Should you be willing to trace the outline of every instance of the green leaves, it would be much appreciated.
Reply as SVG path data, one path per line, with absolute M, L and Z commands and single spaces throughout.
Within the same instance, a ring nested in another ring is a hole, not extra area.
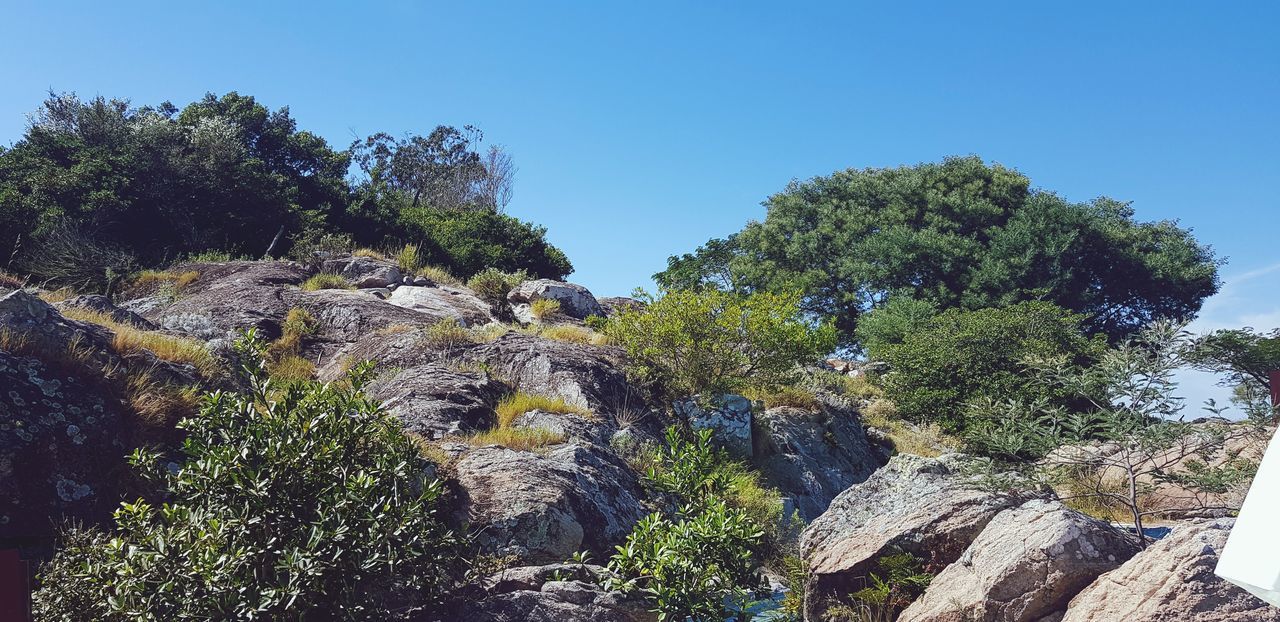
M 678 397 L 731 392 L 752 383 L 767 386 L 785 384 L 794 378 L 798 365 L 815 360 L 832 349 L 835 341 L 834 329 L 826 324 L 814 325 L 806 320 L 799 308 L 799 295 L 760 293 L 742 296 L 711 289 L 699 291 L 680 290 L 668 292 L 642 308 L 628 309 L 604 322 L 600 329 L 627 350 L 633 373 L 641 379 L 657 381 Z
M 368 366 L 355 367 L 349 385 L 307 383 L 290 385 L 266 400 L 268 381 L 255 357 L 262 347 L 251 336 L 237 345 L 253 388 L 249 395 L 212 394 L 197 417 L 183 421 L 185 460 L 177 470 L 160 470 L 167 502 L 160 507 L 144 501 L 123 504 L 115 516 L 117 536 L 107 545 L 96 535 L 73 532 L 66 547 L 43 572 L 44 577 L 74 575 L 75 581 L 46 581 L 37 598 L 37 609 L 52 619 L 84 620 L 275 619 L 366 619 L 383 615 L 388 608 L 433 602 L 456 579 L 460 540 L 437 516 L 442 484 L 424 475 L 426 465 L 398 425 L 357 390 L 368 378 Z M 154 472 L 157 455 L 138 451 L 133 463 L 145 472 Z

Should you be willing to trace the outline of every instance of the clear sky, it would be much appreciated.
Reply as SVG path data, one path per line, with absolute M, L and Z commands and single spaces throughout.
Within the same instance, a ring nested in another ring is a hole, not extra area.
M 512 153 L 519 168 L 511 214 L 546 225 L 578 269 L 571 278 L 601 295 L 625 294 L 665 266 L 665 258 L 764 215 L 760 202 L 788 182 L 849 167 L 894 166 L 971 153 L 1022 170 L 1039 186 L 1079 201 L 1102 195 L 1132 201 L 1140 219 L 1178 219 L 1228 259 L 1225 294 L 1210 302 L 1198 326 L 1280 326 L 1280 254 L 1277 250 L 1280 164 L 1280 2 L 943 3 L 867 2 L 236 2 L 0 2 L 0 142 L 14 142 L 48 89 L 184 105 L 207 91 L 252 94 L 269 107 L 289 106 L 301 127 L 325 136 L 336 148 L 376 131 L 425 133 L 438 124 L 475 124 Z

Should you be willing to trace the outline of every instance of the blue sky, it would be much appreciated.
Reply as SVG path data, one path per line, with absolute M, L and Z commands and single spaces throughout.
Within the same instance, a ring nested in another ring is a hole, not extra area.
M 763 216 L 762 200 L 791 181 L 849 167 L 890 166 L 970 153 L 1017 168 L 1037 185 L 1081 201 L 1102 195 L 1133 201 L 1140 219 L 1178 219 L 1227 259 L 1224 294 L 1209 303 L 1198 326 L 1280 326 L 1280 254 L 1276 250 L 1280 173 L 1280 2 L 1037 3 L 471 2 L 255 2 L 184 3 L 4 2 L 0 57 L 0 143 L 15 141 L 48 88 L 183 105 L 208 91 L 252 94 L 270 107 L 288 106 L 301 125 L 340 147 L 369 132 L 425 132 L 438 124 L 475 124 L 512 153 L 519 168 L 511 214 L 544 224 L 578 269 L 572 277 L 600 295 L 625 294 L 664 266 L 666 258 Z

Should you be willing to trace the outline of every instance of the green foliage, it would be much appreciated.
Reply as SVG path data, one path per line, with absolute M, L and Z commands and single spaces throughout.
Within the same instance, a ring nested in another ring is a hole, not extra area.
M 1085 329 L 1116 342 L 1157 317 L 1191 317 L 1218 287 L 1217 258 L 1175 222 L 1137 222 L 1128 204 L 1104 198 L 1088 203 L 1070 203 L 1053 193 L 1030 189 L 1030 180 L 1016 171 L 972 157 L 955 157 L 936 163 L 885 169 L 850 169 L 792 184 L 766 201 L 768 216 L 724 240 L 713 240 L 692 255 L 670 258 L 668 270 L 654 276 L 659 283 L 676 288 L 718 287 L 733 290 L 802 291 L 805 312 L 834 320 L 845 345 L 852 345 L 861 316 L 893 295 L 930 301 L 940 309 L 1004 306 L 1027 300 L 1045 300 L 1086 316 Z
M 509 273 L 491 267 L 474 274 L 467 282 L 467 286 L 474 291 L 476 295 L 492 305 L 503 305 L 509 292 L 521 283 L 529 279 L 529 275 L 522 270 Z
M 1004 308 L 973 311 L 948 310 L 930 319 L 896 344 L 879 344 L 869 353 L 872 357 L 889 363 L 892 369 L 884 378 L 885 394 L 905 417 L 919 421 L 936 421 L 954 429 L 963 427 L 964 403 L 984 397 L 1002 399 L 1014 397 L 1031 400 L 1041 398 L 1058 405 L 1074 399 L 1067 391 L 1031 387 L 1022 360 L 1030 356 L 1063 358 L 1072 363 L 1086 364 L 1106 348 L 1100 338 L 1090 339 L 1083 335 L 1080 327 L 1081 317 L 1045 302 L 1024 302 Z
M 345 278 L 340 275 L 327 273 L 318 273 L 309 278 L 300 285 L 301 289 L 305 291 L 316 291 L 326 289 L 345 289 L 349 290 L 354 288 Z
M 678 290 L 670 292 L 642 307 L 629 308 L 601 323 L 601 330 L 615 343 L 626 349 L 633 372 L 639 378 L 656 381 L 678 396 L 732 392 L 748 385 L 775 386 L 794 381 L 799 364 L 813 361 L 833 348 L 835 340 L 834 330 L 826 324 L 815 327 L 801 315 L 798 295 L 763 293 L 741 296 L 716 290 Z
M 350 389 L 336 384 L 300 383 L 273 395 L 261 361 L 263 342 L 251 335 L 237 345 L 251 389 L 247 395 L 216 393 L 207 396 L 198 415 L 179 424 L 186 434 L 179 468 L 166 468 L 155 453 L 138 450 L 131 459 L 137 469 L 165 492 L 163 506 L 143 500 L 120 505 L 111 534 L 73 531 L 56 557 L 41 570 L 42 586 L 36 595 L 36 611 L 42 619 L 87 620 L 268 619 L 360 620 L 385 617 L 396 607 L 429 604 L 440 597 L 456 578 L 459 540 L 438 517 L 441 483 L 424 477 L 424 462 L 397 422 L 359 392 L 372 366 L 358 365 L 349 378 Z
M 1201 369 L 1226 375 L 1225 383 L 1231 386 L 1253 385 L 1268 393 L 1272 388 L 1268 373 L 1280 369 L 1280 328 L 1267 332 L 1256 331 L 1250 328 L 1218 330 L 1199 339 L 1191 355 L 1192 363 Z
M 415 274 L 418 269 L 422 267 L 422 262 L 418 252 L 418 246 L 411 244 L 405 244 L 396 255 L 396 263 L 403 274 Z
M 868 585 L 849 596 L 853 602 L 854 619 L 858 622 L 891 622 L 927 588 L 933 577 L 922 570 L 921 560 L 907 552 L 899 551 L 881 556 L 877 561 L 877 572 L 869 573 L 867 579 Z
M 351 253 L 355 245 L 350 234 L 329 232 L 318 228 L 311 228 L 302 232 L 293 238 L 289 253 L 289 257 L 312 269 L 319 269 L 325 260 L 341 257 Z
M 903 343 L 908 337 L 923 329 L 939 312 L 937 306 L 931 301 L 912 298 L 908 296 L 891 296 L 884 305 L 874 309 L 862 317 L 855 332 L 858 342 L 866 352 L 883 352 L 885 348 Z
M 673 426 L 666 431 L 666 444 L 652 450 L 644 476 L 647 487 L 674 500 L 677 506 L 667 513 L 658 512 L 641 521 L 608 566 L 624 578 L 609 585 L 624 590 L 641 589 L 649 594 L 661 619 L 726 619 L 732 611 L 747 607 L 752 592 L 760 589 L 757 559 L 782 556 L 783 540 L 796 534 L 784 530 L 781 496 L 775 491 L 761 486 L 758 476 L 714 447 L 709 430 L 697 431 L 690 438 Z
M 562 279 L 573 271 L 572 265 L 562 251 L 546 241 L 546 229 L 504 214 L 486 211 L 454 211 L 426 208 L 408 208 L 400 213 L 396 227 L 403 236 L 420 242 L 418 251 L 424 262 L 443 266 L 459 277 L 467 278 L 489 268 L 507 272 L 525 271 L 537 278 Z

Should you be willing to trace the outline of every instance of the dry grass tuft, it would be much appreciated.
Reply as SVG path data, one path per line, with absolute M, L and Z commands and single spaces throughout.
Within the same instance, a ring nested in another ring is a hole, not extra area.
M 897 452 L 929 457 L 934 457 L 958 450 L 961 444 L 959 440 L 944 433 L 938 424 L 918 424 L 904 420 L 899 417 L 895 406 L 890 400 L 878 399 L 870 402 L 861 412 L 864 425 L 878 428 L 885 431 Z
M 484 343 L 493 341 L 508 333 L 510 329 L 508 326 L 496 322 L 470 328 L 472 340 L 478 343 Z
M 438 284 L 454 286 L 463 286 L 462 280 L 458 278 L 444 268 L 436 266 L 427 265 L 421 267 L 416 271 L 416 275 L 424 277 Z
M 587 409 L 566 402 L 560 398 L 553 398 L 540 395 L 517 392 L 502 400 L 497 406 L 495 410 L 498 416 L 499 428 L 506 427 L 522 414 L 535 410 L 564 414 L 575 414 L 590 418 L 596 416 Z
M 286 384 L 290 384 L 312 380 L 316 371 L 315 365 L 310 361 L 298 355 L 289 354 L 269 362 L 267 366 L 270 377 L 275 381 Z
M 156 429 L 170 429 L 181 419 L 193 416 L 199 411 L 200 393 L 196 387 L 188 386 L 180 386 L 158 382 L 148 372 L 133 372 L 127 378 L 125 384 L 126 398 L 131 409 L 145 427 Z
M 559 301 L 552 299 L 544 298 L 540 298 L 530 303 L 530 311 L 534 318 L 540 321 L 544 321 L 553 318 L 561 313 L 561 305 Z
M 496 428 L 491 430 L 474 434 L 467 439 L 470 444 L 478 446 L 489 445 L 498 445 L 511 449 L 522 451 L 530 451 L 550 445 L 560 443 L 565 440 L 564 435 L 542 428 Z
M 422 343 L 434 348 L 447 349 L 469 345 L 474 343 L 472 332 L 463 326 L 454 318 L 444 318 L 426 328 L 421 339 Z
M 340 275 L 325 273 L 320 273 L 309 278 L 301 285 L 301 289 L 305 291 L 315 291 L 329 289 L 341 289 L 348 290 L 355 289 L 345 278 Z
M 136 288 L 152 284 L 169 285 L 173 287 L 176 292 L 180 292 L 194 281 L 198 279 L 201 274 L 197 271 L 185 271 L 180 273 L 170 270 L 161 271 L 151 270 L 144 270 L 130 281 L 129 288 Z
M 159 359 L 175 363 L 192 365 L 205 379 L 217 376 L 219 372 L 217 362 L 202 343 L 188 338 L 175 336 L 159 332 L 142 330 L 130 324 L 118 322 L 106 314 L 82 308 L 69 308 L 62 311 L 62 315 L 70 319 L 91 323 L 107 328 L 114 333 L 111 349 L 119 355 L 126 356 L 144 350 L 149 351 Z
M 69 299 L 75 297 L 78 293 L 70 288 L 65 287 L 57 290 L 49 291 L 41 291 L 36 295 L 43 301 L 50 304 L 55 304 Z
M 373 249 L 367 248 L 358 248 L 352 254 L 353 256 L 371 258 L 391 262 L 390 258 L 383 253 Z
M 19 289 L 25 287 L 25 281 L 17 276 L 2 270 L 0 270 L 0 287 Z
M 744 396 L 753 401 L 763 402 L 765 408 L 770 409 L 780 407 L 790 407 L 813 411 L 821 409 L 821 403 L 813 392 L 805 388 L 793 386 L 786 386 L 774 388 L 751 387 L 743 391 Z

